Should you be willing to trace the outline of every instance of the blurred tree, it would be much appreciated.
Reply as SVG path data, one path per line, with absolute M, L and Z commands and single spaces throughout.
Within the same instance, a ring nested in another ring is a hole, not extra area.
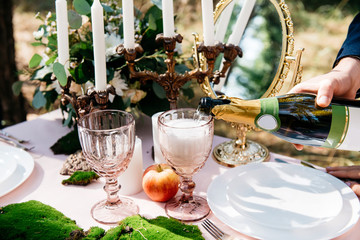
M 345 10 L 350 12 L 355 13 L 360 11 L 360 1 L 358 0 L 315 0 L 317 1 L 311 0 L 301 0 L 304 5 L 306 10 L 311 11 L 316 11 L 320 8 L 324 7 L 325 6 L 330 6 L 334 8 L 338 8 L 341 10 Z
M 13 1 L 13 5 L 15 6 L 17 11 L 28 12 L 40 12 L 53 11 L 54 9 L 55 4 L 55 0 L 51 1 L 37 0 L 11 0 Z M 71 2 L 72 4 L 72 0 L 67 2 Z
M 26 120 L 26 113 L 24 107 L 24 99 L 22 95 L 16 96 L 13 93 L 12 88 L 12 84 L 18 80 L 15 59 L 15 53 L 13 32 L 12 17 L 12 0 L 8 0 L 4 1 L 0 1 L 0 70 L 0 115 L 2 118 L 1 120 L 7 124 L 11 124 L 20 122 Z

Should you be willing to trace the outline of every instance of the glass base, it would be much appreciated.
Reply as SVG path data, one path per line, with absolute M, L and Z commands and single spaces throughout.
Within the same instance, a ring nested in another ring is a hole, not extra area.
M 128 198 L 121 197 L 119 202 L 116 204 L 108 204 L 107 200 L 103 200 L 94 205 L 92 209 L 91 210 L 91 214 L 94 219 L 98 222 L 104 224 L 118 224 L 119 222 L 120 221 L 129 216 L 135 215 L 139 213 L 139 208 L 134 202 L 134 201 Z
M 226 142 L 220 144 L 214 148 L 213 153 L 215 159 L 219 164 L 224 165 L 230 167 L 234 167 L 250 163 L 267 161 L 269 158 L 269 150 L 263 145 L 256 142 L 250 140 L 246 140 L 245 148 L 243 149 L 237 144 L 237 140 L 234 140 Z
M 200 220 L 204 218 L 210 213 L 210 209 L 207 203 L 206 199 L 199 196 L 193 196 L 193 200 L 189 202 L 181 202 L 180 200 L 181 196 L 179 196 L 172 199 L 166 203 L 165 208 L 166 214 L 170 217 L 177 219 L 181 221 L 195 221 Z

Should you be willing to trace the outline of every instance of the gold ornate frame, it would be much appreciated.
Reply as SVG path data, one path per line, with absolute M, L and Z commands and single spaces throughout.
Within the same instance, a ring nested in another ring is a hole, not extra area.
M 298 83 L 301 82 L 302 72 L 302 67 L 300 64 L 301 57 L 304 49 L 298 49 L 294 56 L 294 31 L 293 24 L 288 7 L 284 0 L 269 0 L 274 6 L 279 16 L 282 30 L 282 47 L 280 60 L 276 74 L 267 90 L 262 96 L 262 98 L 269 97 L 285 93 Z M 269 150 L 264 146 L 256 142 L 246 139 L 246 135 L 247 131 L 256 130 L 247 124 L 234 124 L 233 122 L 231 126 L 237 130 L 237 139 L 222 143 L 215 147 L 213 152 L 214 158 L 219 164 L 231 167 L 246 164 L 252 162 L 258 162 L 267 161 L 269 158 Z M 238 100 L 238 98 L 224 95 L 217 95 L 213 89 L 208 78 L 205 78 L 205 80 L 200 86 L 204 93 L 211 98 L 220 98 L 234 100 Z M 214 20 L 216 22 L 222 12 L 233 0 L 220 0 L 214 12 Z M 194 52 L 195 62 L 200 69 L 205 69 L 207 65 L 205 58 L 197 52 L 195 47 Z M 199 42 L 198 35 L 195 35 L 195 40 L 194 47 Z M 291 70 L 293 71 L 292 79 L 287 80 L 287 79 Z
M 282 51 L 279 65 L 275 76 L 269 87 L 266 92 L 262 96 L 262 98 L 267 97 L 271 97 L 276 95 L 282 92 L 286 92 L 301 81 L 302 73 L 302 67 L 300 64 L 302 53 L 304 49 L 297 50 L 294 57 L 294 33 L 293 24 L 288 6 L 287 5 L 284 0 L 269 0 L 274 6 L 278 13 L 282 28 L 283 35 L 282 38 Z M 221 97 L 222 98 L 231 98 L 231 96 L 217 96 L 213 90 L 210 83 L 208 77 L 200 86 L 205 94 L 210 97 L 215 98 Z M 214 21 L 216 22 L 222 12 L 233 0 L 220 0 L 215 9 L 214 14 Z M 287 86 L 284 90 L 285 83 L 290 71 L 293 64 L 294 64 L 293 76 Z M 200 60 L 200 65 L 204 66 L 206 64 L 201 62 L 201 57 Z

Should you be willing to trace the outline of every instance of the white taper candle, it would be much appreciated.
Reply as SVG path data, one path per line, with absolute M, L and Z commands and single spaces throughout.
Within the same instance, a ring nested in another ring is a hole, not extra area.
M 173 4 L 173 0 L 162 0 L 162 9 L 163 25 L 163 29 L 164 37 L 171 37 L 175 35 L 174 28 L 174 23 Z
M 134 28 L 134 9 L 133 0 L 122 0 L 123 21 L 124 44 L 125 49 L 131 49 L 135 48 L 135 42 L 134 37 L 135 33 Z
M 102 91 L 106 89 L 107 82 L 106 69 L 105 45 L 104 23 L 103 14 L 103 8 L 99 0 L 94 0 L 93 4 L 91 8 L 91 14 L 93 41 L 94 54 L 95 74 L 95 90 Z
M 57 33 L 58 55 L 58 59 L 59 63 L 63 64 L 67 70 L 69 67 L 69 42 L 68 31 L 69 23 L 68 25 L 67 5 L 67 1 L 65 0 L 56 0 L 55 4 L 56 6 L 56 13 Z
M 249 20 L 251 14 L 253 10 L 256 0 L 246 0 L 242 8 L 232 33 L 229 38 L 228 43 L 228 44 L 232 44 L 237 45 L 239 44 L 244 32 L 246 26 Z
M 215 41 L 214 40 L 214 26 L 213 7 L 213 0 L 202 0 L 201 3 L 202 1 L 201 7 L 202 5 L 202 13 L 203 29 L 204 45 L 207 46 L 213 46 Z
M 230 19 L 232 15 L 233 10 L 235 5 L 235 1 L 231 1 L 222 12 L 218 18 L 216 22 L 215 29 L 215 40 L 220 42 L 224 42 L 225 37 L 226 33 L 228 30 L 228 26 L 230 22 Z

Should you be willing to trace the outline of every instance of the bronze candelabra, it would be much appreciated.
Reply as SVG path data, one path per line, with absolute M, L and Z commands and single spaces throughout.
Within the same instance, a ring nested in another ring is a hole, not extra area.
M 107 107 L 109 96 L 110 93 L 115 95 L 115 89 L 112 85 L 108 84 L 106 89 L 102 91 L 98 91 L 94 89 L 94 87 L 87 89 L 86 93 L 80 96 L 76 96 L 75 92 L 70 93 L 70 87 L 73 79 L 70 75 L 67 80 L 67 84 L 65 86 L 61 86 L 62 90 L 61 93 L 61 104 L 65 106 L 70 103 L 75 109 L 77 121 L 81 117 L 89 113 L 98 109 L 106 109 Z
M 167 66 L 167 70 L 164 74 L 146 70 L 137 72 L 135 69 L 135 60 L 138 53 L 142 55 L 143 51 L 142 46 L 136 43 L 135 48 L 126 48 L 122 45 L 117 46 L 117 53 L 124 56 L 130 71 L 130 78 L 132 78 L 144 82 L 151 80 L 156 82 L 164 88 L 167 97 L 170 104 L 170 108 L 173 109 L 177 108 L 177 101 L 179 94 L 179 90 L 184 84 L 192 79 L 196 79 L 199 84 L 203 83 L 205 78 L 208 77 L 211 81 L 218 82 L 220 78 L 225 76 L 225 74 L 232 63 L 237 56 L 242 57 L 242 52 L 240 47 L 232 45 L 226 45 L 222 43 L 218 43 L 213 46 L 206 46 L 202 43 L 198 44 L 196 40 L 195 47 L 195 54 L 201 54 L 206 59 L 207 65 L 204 69 L 198 66 L 194 70 L 185 72 L 184 74 L 175 73 L 175 67 L 176 61 L 174 58 L 174 51 L 177 42 L 181 43 L 183 38 L 179 33 L 172 37 L 164 37 L 163 34 L 158 34 L 156 38 L 156 43 L 163 43 L 163 45 L 167 58 L 165 62 Z M 224 54 L 224 68 L 220 71 L 218 70 L 214 71 L 215 60 L 222 51 Z
M 164 73 L 159 73 L 147 70 L 139 72 L 135 70 L 135 62 L 137 54 L 143 54 L 142 46 L 136 43 L 135 48 L 126 48 L 122 45 L 117 46 L 117 53 L 124 56 L 130 71 L 130 77 L 143 83 L 149 80 L 155 81 L 164 88 L 167 97 L 170 104 L 171 109 L 177 109 L 177 101 L 179 94 L 179 90 L 184 84 L 192 79 L 196 79 L 199 84 L 203 83 L 206 76 L 216 84 L 222 76 L 223 78 L 234 60 L 237 56 L 242 57 L 242 52 L 240 47 L 230 44 L 217 43 L 213 46 L 205 46 L 202 42 L 198 43 L 198 37 L 195 35 L 195 61 L 199 62 L 199 56 L 206 62 L 206 66 L 198 64 L 195 70 L 187 71 L 183 74 L 175 73 L 175 67 L 176 61 L 174 58 L 174 51 L 177 42 L 181 43 L 183 38 L 180 34 L 170 37 L 164 37 L 163 34 L 158 34 L 155 41 L 163 44 L 167 58 L 165 61 L 168 70 Z M 69 76 L 66 86 L 61 86 L 62 90 L 61 95 L 61 104 L 66 105 L 71 103 L 76 112 L 77 119 L 88 113 L 99 109 L 103 109 L 107 108 L 109 94 L 115 94 L 115 89 L 112 85 L 108 85 L 105 91 L 97 91 L 93 88 L 89 88 L 84 95 L 78 96 L 74 93 L 70 93 L 70 88 L 73 78 Z M 224 53 L 223 69 L 214 71 L 215 60 L 220 53 Z

